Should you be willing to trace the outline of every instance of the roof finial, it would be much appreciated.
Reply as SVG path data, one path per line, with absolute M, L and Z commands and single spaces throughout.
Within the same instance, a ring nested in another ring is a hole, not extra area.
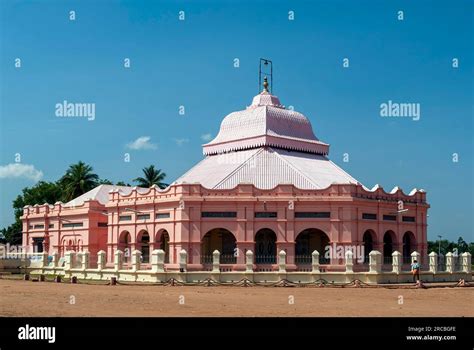
M 268 83 L 266 75 L 264 78 L 263 86 L 264 88 L 263 92 L 268 92 Z

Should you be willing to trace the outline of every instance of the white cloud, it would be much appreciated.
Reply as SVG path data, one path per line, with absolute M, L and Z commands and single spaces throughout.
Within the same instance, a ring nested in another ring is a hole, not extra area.
M 156 149 L 157 145 L 150 142 L 151 137 L 147 136 L 141 136 L 134 141 L 127 144 L 126 147 L 133 150 L 147 150 Z
M 16 163 L 12 163 L 0 166 L 0 178 L 24 178 L 32 180 L 36 182 L 40 180 L 43 176 L 43 172 L 39 170 L 35 169 L 33 165 L 28 164 Z
M 179 139 L 174 139 L 174 140 L 178 146 L 182 146 L 185 143 L 189 142 L 189 139 L 185 138 L 181 138 Z
M 208 133 L 201 135 L 201 139 L 204 141 L 210 141 L 212 139 L 212 135 L 211 133 Z

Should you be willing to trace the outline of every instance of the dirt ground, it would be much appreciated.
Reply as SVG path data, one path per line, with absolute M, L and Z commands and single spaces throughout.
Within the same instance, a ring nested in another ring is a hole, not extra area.
M 303 288 L 259 287 L 231 287 L 221 286 L 215 287 L 132 285 L 119 285 L 115 286 L 41 282 L 0 279 L 0 316 L 470 316 L 474 316 L 474 288 L 438 288 L 420 289 L 402 288 L 398 289 L 382 288 L 361 288 L 307 287 Z

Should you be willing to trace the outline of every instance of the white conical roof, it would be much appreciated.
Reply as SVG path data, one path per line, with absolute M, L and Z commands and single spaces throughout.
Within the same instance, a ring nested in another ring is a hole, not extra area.
M 231 113 L 223 119 L 219 132 L 215 139 L 203 146 L 204 154 L 208 155 L 255 148 L 265 146 L 269 146 L 282 149 L 303 151 L 316 154 L 327 155 L 329 151 L 329 145 L 318 140 L 314 134 L 309 120 L 303 114 L 283 108 L 277 96 L 272 95 L 265 90 L 253 98 L 252 104 L 244 110 Z

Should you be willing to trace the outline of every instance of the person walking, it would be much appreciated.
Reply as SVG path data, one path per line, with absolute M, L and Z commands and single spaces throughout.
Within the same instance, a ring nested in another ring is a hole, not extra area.
M 413 276 L 413 282 L 417 283 L 418 282 L 420 278 L 419 276 L 420 264 L 416 261 L 418 260 L 414 260 L 412 264 L 411 265 L 411 269 Z

